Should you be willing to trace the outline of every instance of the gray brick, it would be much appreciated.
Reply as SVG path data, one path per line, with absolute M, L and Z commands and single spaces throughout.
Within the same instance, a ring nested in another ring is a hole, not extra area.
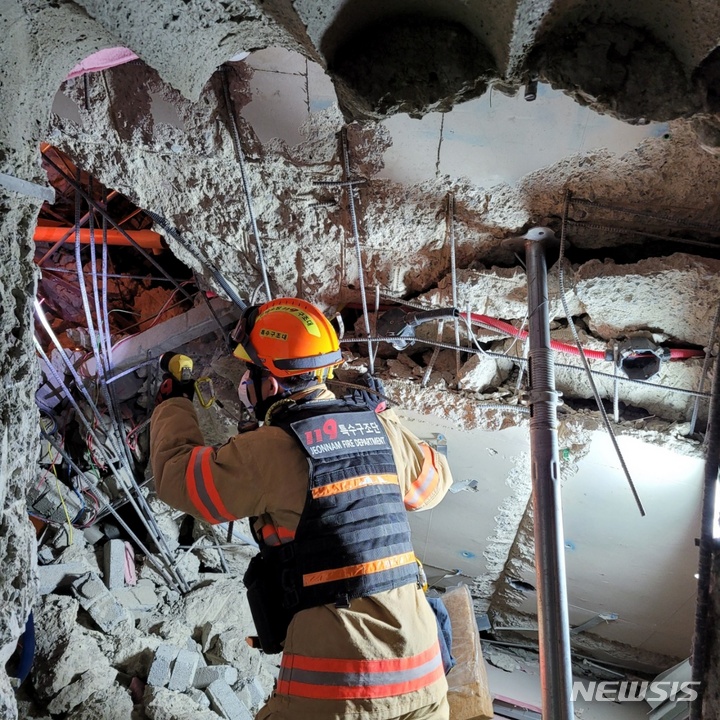
M 172 663 L 180 652 L 180 648 L 167 644 L 162 644 L 157 649 L 150 670 L 147 680 L 147 684 L 158 687 L 165 687 L 170 680 L 171 675 Z
M 116 538 L 115 540 L 110 540 L 103 546 L 104 564 L 104 580 L 107 588 L 111 590 L 125 587 L 125 542 Z
M 210 699 L 212 709 L 219 714 L 226 720 L 253 720 L 249 711 L 227 683 L 222 680 L 216 680 L 205 690 Z
M 83 534 L 87 542 L 92 545 L 96 544 L 105 538 L 104 534 L 97 525 L 93 525 L 83 530 Z
M 88 612 L 95 623 L 105 632 L 109 633 L 126 620 L 130 620 L 130 615 L 114 598 L 97 575 L 93 573 L 88 573 L 77 578 L 72 584 L 73 592 L 78 599 L 82 607 Z
M 193 680 L 198 666 L 199 658 L 198 653 L 190 651 L 186 649 L 181 649 L 174 662 L 171 677 L 168 685 L 168 689 L 181 692 L 186 690 L 192 686 Z
M 238 672 L 236 668 L 228 665 L 212 665 L 207 667 L 198 667 L 193 682 L 194 688 L 204 689 L 217 680 L 222 680 L 229 685 L 233 685 L 238 680 Z

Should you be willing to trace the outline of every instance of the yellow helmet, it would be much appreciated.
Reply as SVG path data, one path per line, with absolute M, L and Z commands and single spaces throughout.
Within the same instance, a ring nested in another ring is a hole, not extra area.
M 287 377 L 331 368 L 342 362 L 337 334 L 323 313 L 313 304 L 297 298 L 279 298 L 260 305 L 247 308 L 232 335 L 233 340 L 239 342 L 233 354 L 240 359 L 263 368 L 276 377 Z

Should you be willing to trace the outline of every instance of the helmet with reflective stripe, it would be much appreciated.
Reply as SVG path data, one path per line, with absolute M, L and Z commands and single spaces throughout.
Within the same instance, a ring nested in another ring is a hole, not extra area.
M 242 360 L 264 368 L 276 377 L 287 377 L 332 368 L 343 361 L 336 332 L 319 308 L 304 300 L 293 298 L 278 298 L 262 305 L 247 308 L 232 335 L 233 339 L 239 343 L 233 354 Z

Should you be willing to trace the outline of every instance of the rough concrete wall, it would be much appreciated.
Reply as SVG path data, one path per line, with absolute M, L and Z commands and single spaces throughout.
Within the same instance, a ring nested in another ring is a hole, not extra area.
M 2 332 L 0 336 L 0 365 L 2 372 L 0 400 L 0 565 L 3 569 L 0 598 L 0 716 L 15 718 L 15 702 L 4 667 L 24 626 L 34 598 L 35 541 L 25 506 L 26 489 L 35 479 L 35 460 L 38 448 L 38 426 L 34 395 L 38 380 L 32 341 L 32 303 L 35 291 L 34 246 L 31 238 L 40 201 L 11 192 L 0 193 L 0 266 L 2 270 L 0 297 Z M 56 86 L 67 72 L 83 55 L 96 49 L 105 38 L 102 33 L 93 32 L 90 22 L 72 5 L 54 6 L 33 2 L 5 2 L 0 16 L 4 61 L 0 69 L 0 99 L 4 120 L 0 127 L 0 171 L 31 182 L 46 184 L 39 166 L 39 145 Z M 74 37 L 77 43 L 68 45 L 68 37 Z

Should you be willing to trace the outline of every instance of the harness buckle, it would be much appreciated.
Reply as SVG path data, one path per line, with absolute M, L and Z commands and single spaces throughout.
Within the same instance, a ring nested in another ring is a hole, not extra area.
M 350 598 L 348 594 L 342 594 L 337 597 L 335 604 L 336 608 L 350 608 Z

